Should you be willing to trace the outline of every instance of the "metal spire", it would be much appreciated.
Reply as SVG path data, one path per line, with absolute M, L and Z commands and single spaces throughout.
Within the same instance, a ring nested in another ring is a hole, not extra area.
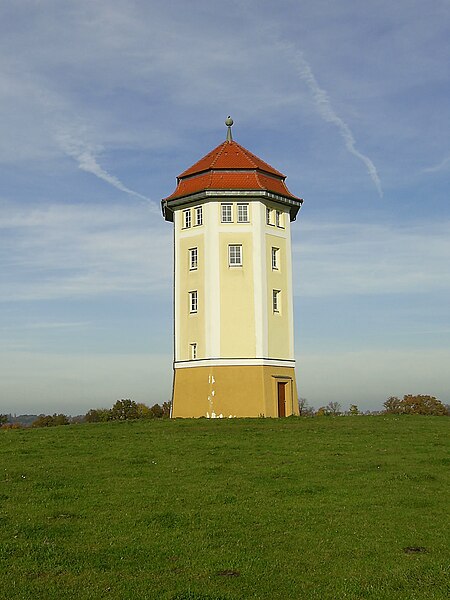
M 231 142 L 233 141 L 232 136 L 231 128 L 233 124 L 233 120 L 229 115 L 225 121 L 225 125 L 227 126 L 227 135 L 226 140 L 227 142 Z

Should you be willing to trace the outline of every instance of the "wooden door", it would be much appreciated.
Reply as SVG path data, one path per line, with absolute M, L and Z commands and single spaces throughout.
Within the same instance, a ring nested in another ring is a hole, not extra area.
M 278 396 L 278 416 L 281 417 L 285 417 L 286 415 L 285 391 L 286 387 L 286 383 L 277 382 Z

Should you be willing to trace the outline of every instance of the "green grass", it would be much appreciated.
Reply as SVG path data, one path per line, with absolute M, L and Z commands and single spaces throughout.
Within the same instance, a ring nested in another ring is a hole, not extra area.
M 0 599 L 165 599 L 169 600 L 298 599 L 432 600 L 449 597 L 449 418 L 439 417 L 379 417 L 310 418 L 306 419 L 202 420 L 131 422 L 67 426 L 45 429 L 0 431 Z

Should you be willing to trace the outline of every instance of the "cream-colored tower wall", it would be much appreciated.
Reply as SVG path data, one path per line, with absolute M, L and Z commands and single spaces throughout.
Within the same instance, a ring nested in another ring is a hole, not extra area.
M 191 360 L 190 348 L 193 343 L 197 344 L 197 360 L 248 358 L 294 360 L 293 326 L 292 274 L 289 213 L 280 209 L 279 205 L 249 200 L 249 223 L 237 223 L 236 201 L 233 205 L 233 223 L 221 223 L 220 200 L 211 199 L 203 204 L 203 225 L 194 226 L 194 210 L 196 205 L 191 206 L 192 221 L 190 228 L 184 228 L 183 211 L 187 209 L 186 205 L 175 212 L 175 362 Z M 229 248 L 231 244 L 242 245 L 242 266 L 229 266 Z M 266 207 L 282 212 L 279 227 L 275 223 L 268 225 L 266 219 Z M 189 310 L 189 294 L 192 290 L 198 292 L 198 310 L 193 315 Z M 198 265 L 196 270 L 190 270 L 189 253 L 190 248 L 197 248 Z M 280 307 L 278 313 L 273 310 L 273 290 L 279 290 Z M 276 248 L 278 253 L 278 269 L 272 269 L 272 248 Z
M 220 286 L 220 307 L 221 333 L 220 356 L 230 358 L 250 358 L 256 356 L 253 265 L 253 247 L 252 232 L 244 233 L 232 226 L 233 231 L 221 232 L 219 236 Z M 242 266 L 229 266 L 229 245 L 239 245 L 242 249 Z
M 293 358 L 290 349 L 290 342 L 289 329 L 292 325 L 289 312 L 288 301 L 291 291 L 288 286 L 288 270 L 286 246 L 286 240 L 284 236 L 267 235 L 266 254 L 269 267 L 267 271 L 267 294 L 268 308 L 267 312 L 268 332 L 268 349 L 270 357 L 286 359 Z M 278 290 L 280 304 L 278 313 L 273 311 L 273 290 Z M 278 256 L 278 269 L 272 269 L 272 248 L 276 249 Z
M 283 226 L 277 227 L 273 218 L 273 224 L 266 224 L 265 252 L 267 266 L 266 270 L 267 286 L 266 290 L 267 306 L 266 316 L 268 327 L 268 357 L 294 360 L 293 333 L 292 270 L 290 240 L 290 222 L 288 213 L 280 210 L 279 206 L 273 209 L 281 212 L 280 223 Z M 280 306 L 276 313 L 273 309 L 273 290 L 279 291 Z M 273 268 L 272 261 L 272 248 L 277 250 L 277 268 Z
M 173 417 L 226 416 L 279 416 L 278 388 L 280 383 L 285 386 L 285 415 L 298 413 L 294 365 L 291 254 L 289 213 L 279 205 L 245 197 L 249 205 L 249 223 L 237 223 L 237 203 L 244 199 L 233 200 L 233 223 L 221 223 L 221 199 L 212 198 L 202 203 L 203 223 L 199 227 L 194 225 L 196 204 L 184 204 L 174 211 L 175 251 L 175 364 L 173 410 Z M 230 266 L 229 261 L 229 245 L 240 245 L 242 249 L 242 266 Z M 283 212 L 279 226 L 266 224 L 266 207 Z M 273 289 L 280 290 L 280 309 L 278 313 L 273 312 L 272 295 Z M 189 295 L 190 291 L 196 291 L 198 296 L 197 313 L 190 312 Z M 197 248 L 197 269 L 191 269 L 189 250 Z M 185 228 L 183 210 L 191 209 L 191 227 Z M 272 248 L 278 249 L 278 269 L 272 269 Z M 193 360 L 191 346 L 195 342 L 198 356 Z
M 266 207 L 264 203 L 258 201 L 253 203 L 252 208 L 253 258 L 254 295 L 253 302 L 256 327 L 255 328 L 256 356 L 265 358 L 269 356 L 268 339 L 268 324 L 266 316 L 268 307 L 267 298 L 267 283 L 266 272 L 268 263 L 265 248 L 265 237 Z
M 219 226 L 220 220 L 219 207 L 219 203 L 214 201 L 203 204 L 205 229 L 205 318 L 206 352 L 205 357 L 220 357 L 221 330 L 220 275 L 219 242 Z
M 295 355 L 294 340 L 294 315 L 293 302 L 294 298 L 293 281 L 292 256 L 291 231 L 291 223 L 288 215 L 286 214 L 285 218 L 286 226 L 286 269 L 287 287 L 288 293 L 286 299 L 287 304 L 288 328 L 288 335 L 289 357 L 294 360 Z
M 175 319 L 175 361 L 185 361 L 191 359 L 191 344 L 197 344 L 197 358 L 204 358 L 206 353 L 205 292 L 205 244 L 204 225 L 183 229 L 183 212 L 178 210 L 175 214 Z M 197 291 L 198 304 L 197 313 L 190 313 L 189 296 L 190 291 Z M 197 248 L 197 269 L 190 269 L 190 257 L 189 250 Z

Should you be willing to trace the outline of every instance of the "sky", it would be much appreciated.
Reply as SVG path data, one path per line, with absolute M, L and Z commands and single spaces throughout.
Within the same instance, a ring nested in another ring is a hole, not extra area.
M 121 397 L 152 404 L 170 400 L 172 372 L 172 225 L 161 218 L 160 200 L 174 191 L 177 176 L 226 138 L 225 117 L 234 117 L 233 139 L 287 175 L 289 191 L 305 200 L 292 227 L 296 358 L 299 395 L 316 408 L 335 400 L 345 408 L 355 402 L 361 410 L 379 410 L 388 396 L 424 393 L 450 403 L 450 85 L 448 63 L 450 52 L 450 1 L 360 0 L 201 1 L 109 0 L 4 0 L 0 5 L 0 413 L 51 413 L 82 414 L 93 407 L 108 407 Z

